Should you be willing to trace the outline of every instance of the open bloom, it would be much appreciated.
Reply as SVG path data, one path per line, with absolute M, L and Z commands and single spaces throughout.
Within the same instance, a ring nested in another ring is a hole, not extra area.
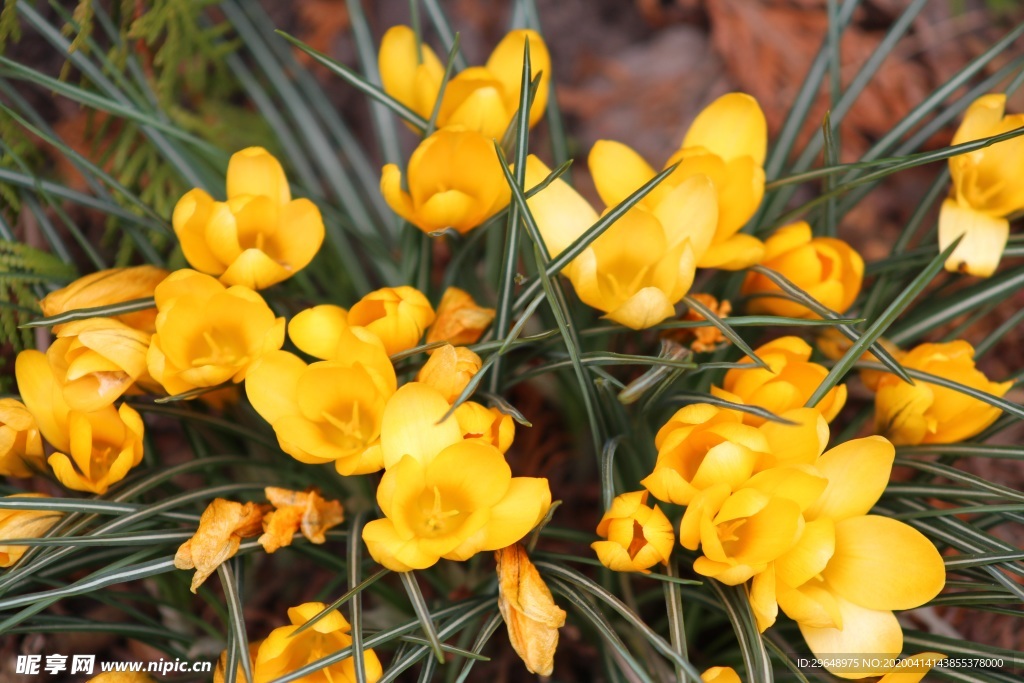
M 667 564 L 675 539 L 671 523 L 657 505 L 646 506 L 648 491 L 636 491 L 617 496 L 600 521 L 596 533 L 605 540 L 595 542 L 590 545 L 603 565 L 615 571 L 649 573 L 649 568 L 659 563 Z
M 75 310 L 105 306 L 154 296 L 155 287 L 170 273 L 166 270 L 150 265 L 108 269 L 89 274 L 46 296 L 38 303 L 45 316 L 49 317 Z M 155 308 L 115 316 L 116 319 L 133 328 L 147 332 L 153 332 L 156 315 Z M 57 334 L 62 326 L 53 326 L 53 332 Z
M 388 354 L 392 355 L 416 346 L 422 338 L 425 330 L 435 320 L 435 312 L 426 297 L 417 289 L 407 286 L 383 288 L 367 294 L 349 309 L 347 316 L 347 325 L 364 327 L 381 339 Z
M 995 271 L 1008 239 L 1009 225 L 1006 217 L 1024 207 L 1024 137 L 1016 137 L 996 144 L 949 158 L 949 165 L 953 186 L 952 194 L 942 205 L 939 220 L 939 249 L 945 249 L 958 237 L 964 237 L 945 263 L 946 270 L 963 272 L 987 278 Z M 951 143 L 956 145 L 1008 132 L 1024 126 L 1024 114 L 1005 115 L 1006 94 L 990 94 L 981 97 L 968 108 L 963 120 Z
M 219 277 L 226 285 L 243 285 L 252 289 L 262 289 L 287 279 L 308 265 L 319 249 L 324 239 L 324 226 L 319 209 L 308 199 L 292 199 L 288 183 L 280 163 L 262 147 L 251 147 L 232 154 L 227 171 L 227 202 L 217 202 L 202 189 L 194 189 L 184 195 L 175 206 L 172 221 L 186 259 L 196 270 Z
M 265 354 L 281 348 L 284 341 L 285 323 L 284 318 L 277 318 L 260 295 L 247 287 L 239 286 L 226 287 L 215 279 L 185 268 L 172 274 L 156 288 L 155 296 L 159 313 L 147 357 L 149 374 L 171 394 L 178 394 L 200 387 L 210 387 L 229 381 L 242 382 L 251 364 Z
M 195 593 L 200 585 L 223 563 L 236 554 L 242 539 L 259 535 L 262 531 L 262 521 L 267 507 L 250 502 L 242 503 L 215 498 L 202 513 L 196 533 L 179 547 L 174 559 L 175 568 L 186 570 L 195 569 L 190 590 Z
M 762 256 L 763 246 L 759 239 L 738 232 L 757 210 L 764 193 L 765 176 L 762 168 L 767 148 L 767 124 L 763 113 L 754 97 L 741 93 L 729 93 L 715 100 L 699 114 L 686 134 L 679 150 L 668 159 L 664 168 L 679 163 L 677 169 L 640 202 L 652 209 L 677 187 L 693 176 L 705 176 L 713 183 L 718 211 L 711 230 L 703 239 L 693 241 L 692 246 L 698 266 L 736 270 L 756 264 Z M 588 161 L 599 194 L 607 206 L 615 206 L 655 176 L 655 170 L 631 148 L 618 142 L 600 141 L 594 146 Z
M 113 318 L 90 318 L 70 322 L 60 326 L 56 339 L 47 351 L 47 358 L 62 388 L 64 398 L 71 409 L 87 412 L 98 410 L 111 404 L 133 385 L 138 379 L 146 374 L 148 348 L 151 336 L 148 332 L 137 330 Z
M 334 610 L 300 633 L 295 633 L 298 628 L 326 609 L 326 603 L 310 602 L 288 609 L 288 615 L 291 625 L 274 629 L 261 643 L 256 654 L 253 673 L 254 683 L 267 683 L 299 669 L 321 658 L 352 646 L 351 627 L 339 610 Z M 349 657 L 298 679 L 310 683 L 353 683 L 357 682 L 354 660 Z M 381 664 L 373 649 L 365 649 L 362 654 L 367 682 L 374 683 L 381 678 L 382 672 Z
M 44 354 L 33 350 L 20 352 L 16 361 L 16 374 L 23 401 L 38 423 L 41 434 L 57 451 L 49 456 L 48 462 L 58 480 L 69 489 L 104 494 L 110 485 L 124 478 L 130 469 L 142 462 L 144 425 L 138 413 L 128 405 L 107 405 L 96 411 L 85 412 L 71 409 L 64 400 L 62 388 L 56 380 Z
M 327 501 L 315 491 L 293 491 L 277 487 L 266 487 L 265 496 L 275 509 L 265 514 L 262 520 L 263 534 L 257 539 L 266 552 L 272 553 L 281 547 L 290 545 L 296 531 L 300 531 L 306 539 L 315 544 L 322 544 L 326 542 L 325 532 L 343 521 L 343 512 L 340 502 L 335 500 Z
M 505 622 L 511 644 L 530 672 L 543 676 L 550 676 L 553 670 L 553 659 L 558 643 L 558 631 L 565 623 L 566 613 L 555 604 L 551 593 L 522 546 L 518 543 L 496 551 L 499 597 L 498 603 L 500 612 Z
M 694 278 L 697 256 L 712 239 L 718 212 L 714 186 L 707 176 L 698 174 L 688 178 L 657 201 L 635 206 L 608 228 L 563 270 L 583 302 L 606 313 L 606 317 L 633 329 L 650 327 L 673 315 L 675 305 L 689 290 Z M 597 221 L 598 215 L 582 197 L 564 181 L 557 179 L 530 199 L 529 205 L 550 256 L 556 257 Z M 549 168 L 531 155 L 527 161 L 526 186 L 536 186 L 550 174 Z
M 886 372 L 879 381 L 875 401 L 876 429 L 898 445 L 911 445 L 925 443 L 952 443 L 965 440 L 975 436 L 995 421 L 1001 413 L 1000 409 L 955 390 L 917 379 L 912 385 Z M 900 362 L 903 367 L 932 374 L 999 397 L 1003 396 L 1012 385 L 1011 381 L 1000 383 L 990 381 L 974 364 L 974 348 L 965 341 L 956 341 L 937 344 L 925 343 L 911 350 L 901 357 Z
M 472 344 L 478 341 L 495 316 L 495 310 L 477 305 L 472 296 L 463 290 L 456 287 L 447 287 L 437 308 L 435 320 L 427 330 L 426 343 L 446 341 L 455 346 Z
M 0 398 L 0 476 L 21 477 L 33 476 L 33 470 L 42 470 L 45 461 L 42 441 L 36 421 L 24 404 L 14 398 Z
M 530 109 L 530 126 L 536 124 L 543 115 L 547 103 L 551 70 L 549 53 L 540 35 L 531 30 L 515 30 L 508 33 L 495 48 L 484 66 L 471 67 L 455 75 L 446 86 L 437 119 L 438 129 L 459 124 L 489 137 L 501 139 L 520 103 L 525 42 L 530 42 L 531 80 L 539 75 L 540 81 Z M 444 66 L 430 47 L 418 42 L 414 31 L 409 26 L 399 25 L 389 29 L 382 39 L 378 59 L 382 82 L 386 92 L 424 118 L 430 120 L 444 77 Z
M 438 130 L 420 143 L 409 159 L 405 179 L 408 190 L 404 189 L 402 171 L 393 163 L 383 167 L 380 185 L 385 200 L 397 214 L 427 233 L 436 233 L 451 228 L 462 235 L 480 225 L 500 211 L 508 204 L 511 194 L 492 140 L 475 131 L 456 126 Z
M 824 237 L 812 237 L 810 225 L 802 221 L 779 228 L 765 243 L 765 253 L 760 265 L 781 274 L 826 307 L 839 313 L 846 313 L 860 292 L 864 271 L 864 262 L 860 255 L 843 240 Z M 745 296 L 754 295 L 746 306 L 753 313 L 764 313 L 788 317 L 811 318 L 821 317 L 802 304 L 786 298 L 776 284 L 760 273 L 748 273 L 741 292 Z
M 64 513 L 52 511 L 36 510 L 0 509 L 0 568 L 6 568 L 11 566 L 19 560 L 28 550 L 29 546 L 13 546 L 4 543 L 11 539 L 22 539 L 43 537 L 62 517 Z M 4 501 L 14 498 L 47 498 L 46 494 L 34 493 L 22 493 L 3 497 Z
M 757 367 L 731 369 L 726 373 L 722 388 L 714 386 L 710 389 L 713 395 L 728 400 L 761 407 L 777 415 L 803 406 L 828 374 L 825 367 L 809 361 L 813 349 L 799 337 L 787 336 L 769 342 L 754 351 L 767 365 L 768 369 Z M 847 392 L 845 385 L 837 385 L 828 391 L 816 407 L 828 421 L 833 420 L 845 404 Z M 764 418 L 745 412 L 742 417 L 747 424 L 759 425 L 765 422 Z M 744 357 L 740 363 L 754 363 L 749 357 Z

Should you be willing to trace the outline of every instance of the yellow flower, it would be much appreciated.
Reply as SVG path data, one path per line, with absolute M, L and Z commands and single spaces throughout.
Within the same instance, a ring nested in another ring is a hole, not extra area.
M 428 329 L 426 339 L 427 344 L 444 341 L 456 346 L 472 344 L 478 341 L 495 316 L 495 310 L 478 306 L 470 294 L 456 287 L 449 287 L 444 293 L 438 306 L 434 323 Z
M 288 615 L 291 625 L 274 629 L 260 644 L 255 660 L 253 675 L 254 683 L 267 683 L 294 671 L 321 658 L 352 646 L 351 627 L 339 610 L 334 610 L 297 635 L 296 628 L 304 624 L 328 607 L 325 603 L 310 602 L 288 609 Z M 350 657 L 295 680 L 307 683 L 356 683 L 354 659 Z M 366 677 L 368 683 L 375 683 L 382 675 L 381 663 L 372 648 L 362 651 Z
M 232 154 L 227 171 L 227 202 L 218 202 L 201 189 L 194 189 L 185 194 L 175 206 L 172 221 L 186 259 L 196 270 L 219 277 L 226 285 L 242 285 L 252 289 L 262 289 L 287 279 L 308 265 L 324 240 L 324 226 L 319 209 L 308 199 L 292 199 L 287 180 L 279 162 L 263 148 L 251 147 Z
M 727 666 L 723 667 L 712 667 L 701 673 L 701 678 L 704 683 L 742 683 L 736 671 L 732 668 Z
M 657 201 L 633 207 L 610 227 L 564 269 L 582 302 L 606 313 L 606 317 L 635 330 L 650 327 L 673 315 L 675 304 L 688 292 L 694 277 L 697 257 L 711 240 L 718 212 L 714 188 L 707 176 L 698 174 L 688 178 Z M 528 203 L 549 253 L 554 258 L 597 221 L 598 215 L 583 198 L 560 178 L 531 198 Z M 539 184 L 551 171 L 535 157 L 529 156 L 525 175 L 528 187 Z
M 392 355 L 416 346 L 420 341 L 426 329 L 435 319 L 434 310 L 424 295 L 415 288 L 407 286 L 388 287 L 369 293 L 349 309 L 346 322 L 351 326 L 360 326 L 375 334 L 381 339 L 388 354 Z
M 275 509 L 265 514 L 262 521 L 263 532 L 258 541 L 267 553 L 272 553 L 281 547 L 290 545 L 295 532 L 300 530 L 306 539 L 315 544 L 322 544 L 326 542 L 325 532 L 343 521 L 343 511 L 339 500 L 327 501 L 315 491 L 300 492 L 276 487 L 267 487 L 264 494 Z
M 864 270 L 864 262 L 860 255 L 844 241 L 825 237 L 812 237 L 810 225 L 802 221 L 779 228 L 765 243 L 765 254 L 761 262 L 762 266 L 781 274 L 826 307 L 841 314 L 848 310 L 860 292 Z M 802 304 L 780 296 L 782 290 L 767 277 L 758 273 L 748 273 L 742 289 L 743 296 L 753 296 L 746 306 L 750 312 L 802 318 L 819 318 L 820 316 Z
M 336 360 L 307 363 L 291 353 L 277 350 L 267 354 L 251 366 L 245 382 L 246 393 L 254 408 L 274 428 L 281 449 L 301 462 L 312 464 L 334 462 L 337 471 L 344 476 L 374 472 L 383 467 L 378 444 L 386 401 L 395 391 L 397 383 L 393 367 L 379 339 L 361 328 L 342 329 L 335 348 L 343 351 Z
M 71 409 L 86 412 L 98 410 L 111 404 L 147 373 L 147 354 L 151 336 L 148 332 L 137 330 L 113 318 L 90 318 L 61 325 L 54 342 L 47 351 L 47 359 L 62 388 L 64 399 Z
M 743 424 L 742 415 L 737 411 L 724 409 L 707 404 L 692 404 L 677 411 L 659 431 L 655 440 L 658 456 L 653 472 L 641 482 L 657 499 L 687 506 L 697 492 L 716 484 L 725 484 L 728 490 L 735 490 L 749 478 L 760 460 L 770 457 L 768 440 L 757 428 Z
M 477 132 L 460 127 L 440 129 L 421 142 L 410 158 L 404 179 L 409 191 L 403 189 L 403 174 L 396 164 L 388 164 L 382 169 L 381 191 L 388 205 L 400 216 L 428 234 L 453 229 L 463 235 L 505 208 L 510 198 L 510 191 L 492 140 Z
M 501 138 L 519 107 L 525 42 L 530 41 L 531 79 L 540 74 L 540 82 L 530 109 L 530 126 L 536 124 L 543 115 L 547 102 L 551 76 L 550 57 L 542 38 L 533 30 L 515 30 L 508 33 L 495 48 L 485 66 L 469 68 L 455 75 L 446 86 L 437 121 L 438 128 L 461 124 L 490 138 Z M 443 80 L 444 67 L 430 47 L 424 44 L 417 45 L 415 33 L 408 26 L 400 25 L 387 30 L 382 40 L 378 59 L 382 82 L 386 92 L 424 118 L 430 120 Z
M 952 195 L 942 204 L 938 229 L 940 250 L 947 248 L 958 236 L 965 236 L 944 264 L 948 271 L 963 272 L 986 278 L 995 271 L 1007 241 L 1009 229 L 1008 216 L 1024 207 L 1024 137 L 1015 138 L 949 158 L 949 165 L 953 186 Z M 1005 115 L 1006 94 L 989 94 L 979 98 L 967 109 L 964 119 L 951 142 L 956 145 L 1008 132 L 1024 125 L 1024 114 Z
M 58 480 L 66 487 L 76 490 L 104 494 L 110 485 L 124 478 L 130 469 L 142 462 L 144 425 L 137 412 L 126 404 L 116 408 L 111 404 L 92 412 L 72 411 L 64 400 L 62 389 L 57 382 L 44 354 L 33 350 L 19 352 L 16 362 L 16 377 L 26 406 L 36 420 L 42 435 L 57 451 L 49 456 L 48 462 Z
M 450 344 L 446 344 L 433 352 L 418 374 L 417 381 L 427 384 L 438 390 L 451 403 L 458 397 L 481 367 L 482 361 L 477 354 L 465 347 L 455 347 Z
M 550 676 L 553 670 L 553 659 L 558 643 L 558 631 L 565 623 L 566 613 L 554 603 L 552 595 L 522 546 L 518 543 L 496 551 L 499 596 L 498 603 L 500 612 L 505 622 L 511 644 L 530 672 L 543 676 Z
M 767 124 L 763 113 L 754 97 L 741 93 L 729 93 L 715 100 L 699 114 L 686 134 L 681 148 L 666 162 L 665 169 L 680 161 L 680 166 L 641 202 L 651 210 L 687 179 L 697 176 L 709 177 L 714 186 L 718 210 L 710 232 L 692 243 L 698 267 L 738 270 L 759 262 L 764 249 L 759 239 L 738 232 L 757 210 L 764 193 L 765 175 L 762 167 L 767 148 Z M 656 175 L 654 169 L 632 149 L 618 142 L 598 141 L 588 161 L 599 194 L 606 205 L 613 207 Z
M 191 592 L 195 593 L 200 585 L 223 563 L 235 555 L 242 539 L 259 535 L 262 531 L 262 521 L 267 507 L 250 502 L 242 503 L 215 498 L 202 513 L 196 533 L 180 546 L 174 558 L 174 567 L 184 570 L 196 569 L 191 584 Z
M 13 546 L 2 543 L 11 539 L 39 538 L 48 532 L 62 517 L 63 513 L 59 512 L 40 510 L 30 510 L 0 509 L 0 568 L 7 568 L 16 563 L 28 550 L 29 546 Z M 36 493 L 21 493 L 2 497 L 3 499 L 20 498 L 47 498 L 46 494 Z
M 885 435 L 896 445 L 912 445 L 924 443 L 956 443 L 975 436 L 995 421 L 1001 413 L 1000 409 L 954 390 L 916 379 L 912 386 L 894 375 L 884 374 L 878 382 L 875 404 L 876 431 Z M 903 367 L 928 373 L 953 381 L 998 397 L 1002 396 L 1012 387 L 1012 381 L 1000 383 L 990 381 L 974 366 L 974 348 L 964 340 L 952 342 L 920 345 L 906 353 L 899 361 Z
M 813 349 L 799 337 L 787 336 L 772 341 L 755 350 L 756 355 L 768 365 L 769 369 L 753 366 L 750 358 L 745 356 L 739 363 L 751 363 L 751 368 L 733 368 L 726 373 L 722 388 L 712 386 L 711 391 L 712 395 L 731 401 L 762 407 L 776 415 L 803 406 L 829 372 L 823 366 L 809 361 Z M 832 388 L 815 407 L 829 421 L 833 420 L 845 404 L 847 393 L 846 386 L 841 384 Z M 745 412 L 743 417 L 745 424 L 760 425 L 765 419 Z
M 102 270 L 80 278 L 63 288 L 50 293 L 38 303 L 45 316 L 50 317 L 74 310 L 110 305 L 153 296 L 155 287 L 170 274 L 166 270 L 150 265 Z M 153 332 L 156 315 L 155 308 L 116 316 L 117 320 L 136 329 L 147 332 Z M 62 326 L 53 326 L 53 333 L 58 333 Z
M 281 348 L 284 341 L 285 323 L 284 318 L 276 318 L 261 296 L 247 287 L 238 286 L 226 287 L 210 276 L 186 269 L 175 272 L 157 287 L 155 295 L 159 313 L 147 357 L 149 374 L 171 394 L 178 394 L 200 387 L 210 387 L 229 381 L 242 382 L 251 364 L 265 354 Z
M 671 523 L 657 505 L 646 506 L 648 491 L 636 491 L 617 496 L 600 521 L 597 530 L 598 536 L 607 540 L 593 542 L 591 546 L 601 563 L 614 571 L 650 573 L 649 568 L 659 563 L 667 564 L 674 544 L 675 538 Z
M 12 398 L 0 398 L 0 476 L 19 477 L 30 477 L 38 470 L 42 470 L 45 462 L 42 440 L 35 419 L 22 402 Z
M 504 453 L 508 450 L 512 443 L 515 435 L 515 422 L 509 414 L 504 413 L 497 407 L 488 408 L 476 402 L 466 401 L 455 410 L 454 417 L 465 439 L 477 439 L 494 446 Z

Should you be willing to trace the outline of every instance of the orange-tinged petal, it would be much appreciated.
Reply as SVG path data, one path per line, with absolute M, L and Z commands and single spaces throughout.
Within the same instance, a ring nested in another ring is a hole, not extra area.
M 553 659 L 558 643 L 558 631 L 565 623 L 566 613 L 555 604 L 550 591 L 521 545 L 515 544 L 495 551 L 497 566 L 499 594 L 499 609 L 507 628 L 511 644 L 530 672 L 545 676 L 553 672 Z
M 194 594 L 197 589 L 217 567 L 236 553 L 242 539 L 261 534 L 264 508 L 251 502 L 243 504 L 218 498 L 213 500 L 202 514 L 196 533 L 178 549 L 174 559 L 175 566 L 179 569 L 197 569 L 192 581 L 191 590 Z
M 475 343 L 491 323 L 495 315 L 495 309 L 478 306 L 470 294 L 456 287 L 447 287 L 436 310 L 436 318 L 428 329 L 425 342 L 429 344 L 439 341 L 446 341 L 453 345 L 465 345 Z
M 759 167 L 763 165 L 767 148 L 767 123 L 759 104 L 752 96 L 741 93 L 729 93 L 718 98 L 699 113 L 684 137 L 682 148 L 702 147 L 728 161 L 737 157 L 750 156 Z

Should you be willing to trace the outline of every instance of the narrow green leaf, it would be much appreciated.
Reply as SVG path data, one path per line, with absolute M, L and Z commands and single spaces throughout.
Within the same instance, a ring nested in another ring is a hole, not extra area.
M 503 621 L 502 617 L 500 613 L 495 613 L 489 617 L 481 629 L 471 648 L 471 652 L 478 654 L 481 652 Z M 477 660 L 476 658 L 469 658 L 464 665 L 457 678 L 455 683 L 464 683 Z
M 737 334 L 726 321 L 718 316 L 706 306 L 694 297 L 687 295 L 682 299 L 685 304 L 704 318 L 717 329 L 758 366 L 764 369 L 769 369 L 768 365 L 758 357 L 751 347 Z
M 354 671 L 357 683 L 367 683 L 366 667 L 363 648 L 362 615 L 362 608 L 361 591 L 356 591 L 352 596 L 349 621 L 351 625 L 350 631 L 352 640 Z M 350 592 L 360 585 L 361 553 L 362 542 L 361 533 L 366 513 L 360 512 L 354 516 L 349 530 L 348 547 L 348 567 Z
M 246 631 L 244 612 L 240 594 L 242 590 L 241 580 L 232 568 L 232 564 L 237 566 L 237 561 L 231 561 L 220 564 L 217 569 L 228 608 L 230 622 L 227 626 L 232 633 L 239 663 L 247 683 L 252 683 L 253 679 L 252 666 L 249 656 L 249 643 Z M 225 675 L 232 676 L 237 672 L 237 667 L 232 667 L 230 662 Z
M 151 297 L 102 306 L 72 310 L 53 316 L 41 318 L 19 326 L 24 328 L 51 326 L 73 321 L 96 317 L 112 317 L 128 313 L 155 308 L 155 300 Z
M 437 630 L 428 608 L 412 571 L 400 573 L 402 581 L 413 607 L 414 611 L 420 622 L 422 629 L 428 640 L 436 658 L 440 663 L 444 663 L 444 656 Z
M 712 579 L 708 582 L 723 606 L 736 634 L 739 646 L 747 671 L 747 680 L 769 683 L 773 682 L 773 669 L 750 606 L 749 600 L 742 586 L 726 586 Z

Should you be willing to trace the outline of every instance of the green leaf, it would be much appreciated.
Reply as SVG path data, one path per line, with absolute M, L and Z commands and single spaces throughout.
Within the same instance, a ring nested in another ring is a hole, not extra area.
M 747 680 L 769 683 L 773 682 L 773 669 L 753 615 L 748 598 L 742 586 L 726 586 L 712 579 L 708 582 L 723 606 L 735 632 L 747 671 Z
M 435 625 L 429 610 L 412 571 L 399 573 L 416 615 L 420 621 L 421 627 L 428 640 L 436 658 L 440 663 L 444 663 L 444 655 Z

